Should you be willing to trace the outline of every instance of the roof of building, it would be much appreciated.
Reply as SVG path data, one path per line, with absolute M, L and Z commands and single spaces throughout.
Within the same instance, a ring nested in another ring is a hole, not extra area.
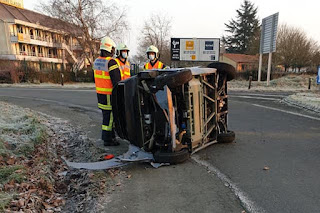
M 65 27 L 76 29 L 75 27 L 70 24 L 58 19 L 50 17 L 30 10 L 24 9 L 19 8 L 1 3 L 0 4 L 0 19 L 5 20 L 11 20 L 15 19 L 35 24 L 38 24 L 44 27 L 50 28 L 52 29 L 65 31 L 63 30 L 67 28 Z
M 237 54 L 227 53 L 226 53 L 222 55 L 224 56 L 222 57 L 226 57 L 238 63 L 254 63 L 258 61 L 258 56 L 254 55 Z

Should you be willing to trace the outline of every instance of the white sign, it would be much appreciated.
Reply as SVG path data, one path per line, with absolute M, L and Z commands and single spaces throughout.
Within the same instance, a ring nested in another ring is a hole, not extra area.
M 276 13 L 272 15 L 267 17 L 262 20 L 261 34 L 260 45 L 260 53 L 268 53 L 275 52 L 276 50 L 276 43 L 277 31 L 278 25 L 279 13 Z
M 196 38 L 172 38 L 171 41 L 171 59 L 173 60 L 190 61 L 219 61 L 220 39 L 214 38 L 207 38 L 209 39 L 203 38 L 198 39 Z

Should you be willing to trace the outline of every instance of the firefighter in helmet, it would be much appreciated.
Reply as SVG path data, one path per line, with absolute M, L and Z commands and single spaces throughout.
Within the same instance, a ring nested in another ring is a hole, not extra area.
M 153 45 L 152 45 L 148 47 L 146 52 L 149 62 L 148 62 L 144 65 L 144 69 L 146 70 L 157 69 L 165 69 L 166 67 L 159 59 L 159 52 L 158 48 Z
M 117 61 L 120 68 L 122 79 L 123 80 L 130 78 L 130 64 L 128 60 L 129 52 L 130 51 L 126 44 L 121 43 L 117 46 L 116 50 L 116 54 L 117 56 L 116 61 Z
M 115 134 L 113 126 L 113 119 L 111 99 L 112 92 L 113 86 L 117 84 L 117 82 L 121 81 L 121 74 L 119 66 L 115 59 L 112 57 L 115 53 L 116 44 L 112 39 L 108 37 L 104 37 L 101 41 L 100 46 L 100 55 L 94 62 L 93 68 L 94 72 L 94 76 L 98 101 L 98 106 L 102 111 L 103 116 L 102 133 L 102 138 L 105 146 L 115 146 L 120 144 L 115 138 Z

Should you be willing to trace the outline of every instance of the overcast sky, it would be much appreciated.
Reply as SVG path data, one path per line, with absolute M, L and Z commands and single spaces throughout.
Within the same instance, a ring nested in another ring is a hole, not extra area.
M 149 0 L 117 0 L 116 2 L 121 5 L 125 5 L 128 11 L 128 19 L 130 23 L 130 31 L 124 42 L 128 44 L 131 49 L 133 54 L 135 54 L 137 45 L 136 40 L 143 25 L 143 22 L 149 18 L 151 14 L 160 12 L 165 14 L 172 19 L 172 37 L 182 37 L 187 38 L 191 37 L 206 38 L 220 38 L 224 33 L 225 28 L 224 23 L 227 23 L 231 18 L 235 18 L 237 10 L 243 2 L 243 0 L 226 0 L 222 1 L 212 0 L 163 0 L 159 1 Z M 286 23 L 291 26 L 299 27 L 305 31 L 307 35 L 320 43 L 320 14 L 319 10 L 320 6 L 320 1 L 314 0 L 270 0 L 266 1 L 260 0 L 251 0 L 258 8 L 258 16 L 261 22 L 261 19 L 279 11 L 279 24 Z M 24 0 L 24 8 L 34 10 L 35 5 L 40 1 L 28 0 Z

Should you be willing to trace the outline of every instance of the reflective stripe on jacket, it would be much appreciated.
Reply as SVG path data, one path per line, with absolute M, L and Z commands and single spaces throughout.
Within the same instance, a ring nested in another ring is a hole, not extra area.
M 159 69 L 163 69 L 163 65 L 164 66 L 162 62 L 160 61 L 158 61 L 152 66 L 150 62 L 146 63 L 144 68 L 146 69 L 144 70 Z
M 124 63 L 118 58 L 116 58 L 116 60 L 119 65 L 120 70 L 121 74 L 121 80 L 124 80 L 131 77 L 130 70 L 130 64 L 126 59 L 126 62 Z
M 94 75 L 96 88 L 96 92 L 100 94 L 111 95 L 113 86 L 112 83 L 109 73 L 108 62 L 109 64 L 110 59 L 113 59 L 110 57 L 99 57 L 94 61 L 94 65 L 93 67 L 94 71 Z M 110 67 L 110 70 L 112 70 L 112 67 Z

